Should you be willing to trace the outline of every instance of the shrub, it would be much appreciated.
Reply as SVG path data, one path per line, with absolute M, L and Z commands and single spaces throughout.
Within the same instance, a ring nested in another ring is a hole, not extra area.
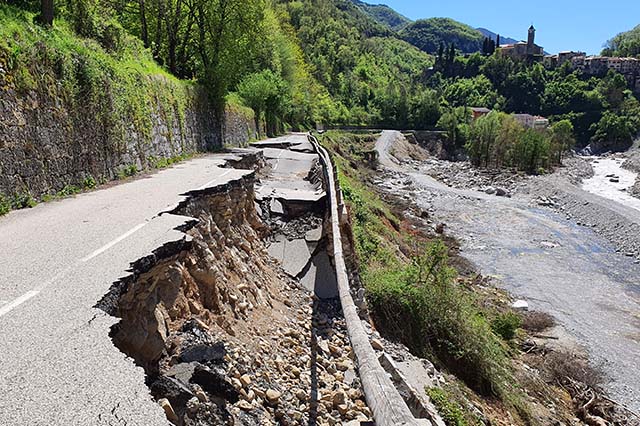
M 84 179 L 83 184 L 83 188 L 88 189 L 93 189 L 97 186 L 97 182 L 94 177 L 90 175 Z
M 471 387 L 484 394 L 503 395 L 505 381 L 509 379 L 506 355 L 503 346 L 475 305 L 474 301 L 456 284 L 454 270 L 448 266 L 447 249 L 443 242 L 438 240 L 427 247 L 424 255 L 414 258 L 411 264 L 404 267 L 390 268 L 369 274 L 366 280 L 369 300 L 378 326 L 384 331 L 401 339 L 412 351 L 426 356 L 433 355 L 451 371 L 457 375 Z
M 509 311 L 509 312 L 502 313 L 495 317 L 491 322 L 491 327 L 494 332 L 500 336 L 505 340 L 510 340 L 514 338 L 516 333 L 516 330 L 521 327 L 522 323 L 522 318 L 514 312 Z
M 530 311 L 523 314 L 522 319 L 522 328 L 528 331 L 535 332 L 539 332 L 555 326 L 555 320 L 552 316 L 548 314 L 543 312 L 534 311 Z
M 125 167 L 118 172 L 118 178 L 122 180 L 135 175 L 138 173 L 138 169 L 136 165 L 135 164 L 131 164 L 131 165 Z
M 553 352 L 546 356 L 544 362 L 544 369 L 548 380 L 553 381 L 561 385 L 564 385 L 571 381 L 576 382 L 583 383 L 594 389 L 599 389 L 604 382 L 604 377 L 601 371 L 589 364 L 588 360 L 573 353 L 560 351 Z
M 82 190 L 80 188 L 74 185 L 70 185 L 68 184 L 61 190 L 55 195 L 59 198 L 62 198 L 74 195 L 79 193 Z
M 34 207 L 37 203 L 33 198 L 29 192 L 25 192 L 14 195 L 11 205 L 12 209 L 17 209 L 30 208 Z
M 2 194 L 0 194 L 0 216 L 7 214 L 11 209 L 11 204 L 9 200 Z

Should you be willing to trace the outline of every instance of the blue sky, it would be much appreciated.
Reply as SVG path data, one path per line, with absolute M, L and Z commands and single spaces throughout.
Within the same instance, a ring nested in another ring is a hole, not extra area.
M 533 23 L 537 30 L 536 42 L 552 54 L 562 50 L 581 50 L 591 54 L 599 53 L 604 42 L 620 32 L 628 30 L 640 24 L 640 0 L 541 0 L 505 2 L 466 0 L 365 0 L 373 4 L 384 3 L 413 20 L 431 17 L 449 17 L 475 27 L 484 27 L 495 32 L 517 39 L 526 39 L 528 27 Z

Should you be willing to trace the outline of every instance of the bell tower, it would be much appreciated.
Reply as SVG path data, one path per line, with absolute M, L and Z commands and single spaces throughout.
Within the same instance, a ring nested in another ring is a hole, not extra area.
M 531 25 L 528 31 L 528 42 L 527 44 L 529 48 L 532 48 L 534 44 L 535 40 L 535 33 L 536 31 L 533 25 Z

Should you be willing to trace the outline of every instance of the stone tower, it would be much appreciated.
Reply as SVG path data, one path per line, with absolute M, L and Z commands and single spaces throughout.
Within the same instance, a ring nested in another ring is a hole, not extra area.
M 531 25 L 528 31 L 528 40 L 527 44 L 529 49 L 531 49 L 533 47 L 535 40 L 535 31 L 536 31 L 533 25 Z

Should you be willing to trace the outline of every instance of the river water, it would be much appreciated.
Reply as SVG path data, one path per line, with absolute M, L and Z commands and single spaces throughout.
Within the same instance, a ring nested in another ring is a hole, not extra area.
M 637 177 L 636 173 L 622 168 L 623 159 L 593 157 L 592 166 L 594 170 L 594 176 L 584 181 L 582 187 L 584 190 L 619 203 L 636 209 L 640 211 L 640 199 L 629 194 L 626 190 L 633 186 Z M 617 178 L 618 182 L 611 182 L 612 175 Z

